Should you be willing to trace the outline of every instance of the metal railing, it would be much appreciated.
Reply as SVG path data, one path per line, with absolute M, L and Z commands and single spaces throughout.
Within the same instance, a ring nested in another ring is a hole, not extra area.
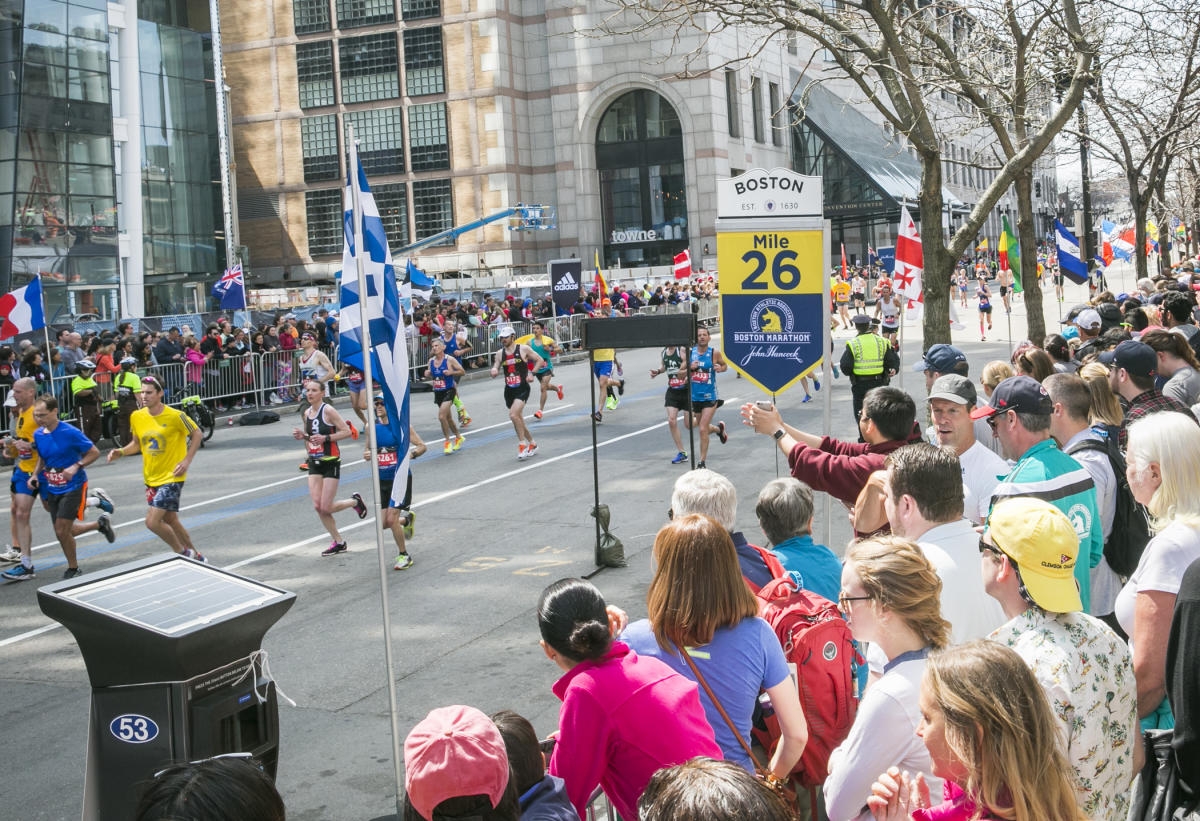
M 186 396 L 198 396 L 217 411 L 239 407 L 260 407 L 296 401 L 301 393 L 300 350 L 280 351 L 230 356 L 202 363 L 168 363 L 137 369 L 139 376 L 153 375 L 164 387 L 168 403 L 176 405 Z M 497 334 L 499 323 L 483 326 L 462 325 L 469 348 L 464 351 L 461 362 L 469 370 L 489 367 L 501 345 Z M 562 352 L 558 361 L 583 355 L 582 340 L 583 314 L 543 319 L 546 334 L 555 339 Z M 709 299 L 639 309 L 638 314 L 681 313 L 694 310 L 700 323 L 713 324 L 719 319 L 719 300 Z M 431 355 L 432 337 L 416 334 L 408 338 L 410 368 L 413 380 L 421 379 Z M 52 378 L 51 389 L 60 400 L 60 408 L 68 419 L 75 415 L 70 386 L 73 375 Z M 99 374 L 95 378 L 100 403 L 115 399 L 112 374 Z M 518 337 L 532 332 L 532 321 L 522 320 L 504 323 L 513 327 Z M 338 347 L 325 345 L 322 350 L 334 364 L 338 364 Z M 341 390 L 341 381 L 331 381 L 331 391 Z M 0 403 L 5 397 L 8 389 L 0 385 Z M 0 421 L 6 421 L 7 414 L 0 413 Z

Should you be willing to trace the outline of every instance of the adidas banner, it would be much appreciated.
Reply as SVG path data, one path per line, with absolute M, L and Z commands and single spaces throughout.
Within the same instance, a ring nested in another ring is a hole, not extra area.
M 578 301 L 582 282 L 582 263 L 580 259 L 550 260 L 549 265 L 551 288 L 557 313 L 561 315 L 569 313 L 572 306 Z

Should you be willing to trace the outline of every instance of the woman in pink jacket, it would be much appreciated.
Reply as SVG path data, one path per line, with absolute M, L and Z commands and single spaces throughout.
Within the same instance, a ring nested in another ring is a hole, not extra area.
M 919 700 L 922 719 L 916 731 L 929 752 L 933 774 L 943 779 L 943 802 L 933 807 L 925 777 L 891 768 L 874 783 L 868 803 L 876 821 L 964 821 L 1006 819 L 1013 821 L 1084 821 L 1085 816 L 1078 807 L 1071 769 L 1058 743 L 1056 723 L 1042 687 L 1018 653 L 993 641 L 979 640 L 930 654 L 927 660 Z
M 639 656 L 622 643 L 613 641 L 603 596 L 591 583 L 571 577 L 552 584 L 542 594 L 537 610 L 543 652 L 565 672 L 552 689 L 562 701 L 557 740 L 548 771 L 564 780 L 570 801 L 583 818 L 595 787 L 600 786 L 623 819 L 637 818 L 637 802 L 654 772 L 702 756 L 723 758 L 700 702 L 697 685 L 655 658 Z

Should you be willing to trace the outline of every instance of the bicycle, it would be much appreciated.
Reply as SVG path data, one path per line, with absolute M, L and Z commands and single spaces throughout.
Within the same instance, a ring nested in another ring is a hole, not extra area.
M 201 430 L 203 435 L 201 448 L 212 437 L 215 431 L 215 418 L 210 408 L 197 396 L 193 395 L 184 398 L 181 403 L 181 410 L 191 418 Z

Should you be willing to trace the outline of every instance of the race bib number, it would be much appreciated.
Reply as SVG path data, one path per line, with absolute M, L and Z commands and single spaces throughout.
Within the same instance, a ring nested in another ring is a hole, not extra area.
M 686 386 L 686 380 L 676 372 L 668 376 L 668 386 L 671 388 L 680 388 Z
M 445 390 L 446 385 L 444 378 L 435 378 L 433 381 L 433 389 L 437 391 Z
M 347 381 L 351 383 L 357 384 L 361 384 L 364 380 L 364 375 L 360 372 L 354 372 L 347 377 Z
M 313 445 L 310 440 L 307 450 L 310 455 L 313 456 L 319 457 L 324 455 L 324 444 Z
M 378 467 L 385 468 L 395 467 L 398 463 L 398 459 L 397 452 L 393 449 L 385 449 L 378 452 Z
M 705 370 L 697 371 L 692 373 L 692 382 L 696 384 L 708 384 L 710 381 L 710 373 Z
M 45 471 L 48 484 L 52 487 L 61 488 L 66 486 L 70 481 L 68 477 L 62 472 L 54 470 Z
M 513 388 L 520 387 L 521 383 L 521 378 L 517 373 L 514 372 L 506 374 L 505 381 L 506 386 Z

